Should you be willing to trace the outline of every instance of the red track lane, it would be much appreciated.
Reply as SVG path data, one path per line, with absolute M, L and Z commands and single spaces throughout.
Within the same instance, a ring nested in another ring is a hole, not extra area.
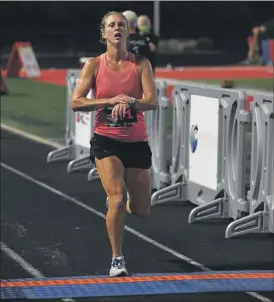
M 273 67 L 261 66 L 256 66 L 252 67 L 246 66 L 231 66 L 229 67 L 190 67 L 182 68 L 182 70 L 178 69 L 173 70 L 160 68 L 156 70 L 156 77 L 168 78 L 172 79 L 183 80 L 209 80 L 224 79 L 228 80 L 245 79 L 256 79 L 260 78 L 265 79 L 273 79 Z
M 161 78 L 166 78 L 180 80 L 189 80 L 224 79 L 228 80 L 243 79 L 250 79 L 261 78 L 265 79 L 269 78 L 273 78 L 273 67 L 259 66 L 227 66 L 222 67 L 190 67 L 182 68 L 182 70 L 172 70 L 165 68 L 156 68 L 156 77 Z M 41 77 L 32 80 L 63 86 L 66 86 L 66 79 L 67 69 L 41 69 Z M 254 98 L 250 96 L 248 98 L 248 112 L 250 109 L 250 104 Z M 173 86 L 169 84 L 168 91 L 168 96 L 171 97 L 171 93 Z M 26 74 L 24 70 L 21 70 L 20 75 L 21 77 L 25 78 Z
M 233 66 L 227 67 L 190 67 L 182 68 L 182 70 L 172 70 L 165 68 L 156 68 L 156 77 L 163 78 L 167 78 L 181 80 L 201 80 L 216 79 L 220 80 L 224 79 L 228 80 L 243 79 L 269 79 L 273 78 L 274 72 L 273 74 L 274 67 L 258 66 L 251 67 L 247 66 Z M 55 84 L 63 86 L 66 86 L 66 77 L 67 69 L 41 69 L 41 77 L 33 80 L 37 81 L 41 81 L 47 83 Z M 21 70 L 20 74 L 22 78 L 27 76 L 24 70 Z

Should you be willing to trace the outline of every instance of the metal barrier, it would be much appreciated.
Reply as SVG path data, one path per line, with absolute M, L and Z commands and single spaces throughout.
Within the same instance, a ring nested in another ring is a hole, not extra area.
M 226 230 L 226 238 L 244 234 L 253 233 L 265 233 L 270 232 L 274 233 L 274 104 L 273 97 L 265 96 L 256 96 L 251 106 L 252 116 L 252 151 L 251 166 L 250 189 L 247 196 L 249 203 L 249 215 L 233 222 L 229 224 Z
M 245 173 L 247 164 L 249 163 L 247 155 L 247 149 L 248 129 L 247 124 L 250 119 L 250 115 L 247 110 L 247 96 L 242 92 L 227 90 L 216 90 L 211 92 L 212 96 L 216 97 L 219 109 L 218 112 L 218 125 L 215 121 L 214 127 L 218 127 L 218 142 L 215 142 L 214 151 L 214 160 L 207 167 L 209 170 L 211 165 L 215 168 L 212 174 L 212 179 L 216 174 L 216 183 L 214 178 L 214 183 L 215 187 L 211 186 L 212 194 L 216 195 L 213 201 L 209 201 L 210 192 L 207 196 L 207 199 L 203 199 L 206 203 L 199 206 L 192 210 L 189 216 L 189 223 L 210 218 L 230 218 L 237 219 L 244 213 L 248 213 L 248 204 L 246 200 L 246 181 Z M 204 161 L 208 162 L 209 153 L 204 157 Z M 203 192 L 201 185 L 199 193 Z M 205 177 L 210 174 L 206 171 Z M 214 117 L 209 116 L 208 120 Z M 203 89 L 205 92 L 209 89 Z M 208 95 L 209 91 L 204 93 Z
M 49 152 L 47 159 L 47 163 L 63 160 L 70 160 L 75 158 L 74 142 L 75 138 L 75 116 L 72 112 L 71 105 L 71 98 L 72 92 L 80 75 L 80 70 L 75 69 L 68 70 L 66 82 L 67 82 L 66 101 L 66 119 L 65 146 L 56 150 Z
M 68 70 L 67 77 L 67 91 L 66 114 L 66 127 L 65 140 L 66 146 L 62 148 L 53 151 L 48 154 L 47 158 L 47 162 L 51 162 L 63 160 L 70 160 L 67 167 L 68 173 L 86 169 L 91 169 L 95 167 L 90 160 L 89 156 L 90 156 L 89 152 L 90 148 L 89 142 L 93 134 L 93 127 L 95 119 L 95 112 L 78 112 L 74 113 L 71 108 L 71 101 L 72 93 L 80 76 L 80 69 L 72 69 Z M 94 172 L 92 180 L 98 178 L 97 171 Z M 90 91 L 87 97 L 92 99 L 92 91 Z
M 172 163 L 170 169 L 171 185 L 159 190 L 152 195 L 152 205 L 174 200 L 189 201 L 198 206 L 189 213 L 189 223 L 214 218 L 231 218 L 235 220 L 227 226 L 226 238 L 253 232 L 274 232 L 274 199 L 273 195 L 274 179 L 274 136 L 274 112 L 273 97 L 267 96 L 256 96 L 249 113 L 247 106 L 247 96 L 244 92 L 225 89 L 219 89 L 205 86 L 183 85 L 175 85 L 172 92 L 173 106 L 172 155 Z
M 151 182 L 152 188 L 158 190 L 166 186 L 170 183 L 170 177 L 168 163 L 168 149 L 167 151 L 168 143 L 168 136 L 167 132 L 168 118 L 168 109 L 170 105 L 170 101 L 167 96 L 167 84 L 162 81 L 156 81 L 158 104 L 158 108 L 154 111 L 149 111 L 145 113 L 145 115 L 150 146 L 153 154 L 152 159 L 151 178 Z
M 156 80 L 158 99 L 158 110 L 145 112 L 150 146 L 152 150 L 152 157 L 151 180 L 152 188 L 158 190 L 152 195 L 151 202 L 152 206 L 175 200 L 188 201 L 197 206 L 189 214 L 189 223 L 214 218 L 232 218 L 234 221 L 228 225 L 225 235 L 227 238 L 252 232 L 274 232 L 274 107 L 273 96 L 256 95 L 251 106 L 251 113 L 248 109 L 247 95 L 242 91 L 218 88 L 206 85 L 190 84 L 175 85 L 172 92 L 172 101 L 167 96 L 167 85 L 165 81 Z M 48 162 L 56 161 L 62 159 L 72 159 L 68 165 L 68 172 L 90 168 L 88 175 L 88 180 L 99 179 L 96 168 L 89 160 L 90 140 L 93 135 L 93 129 L 95 118 L 95 112 L 80 112 L 74 113 L 71 109 L 71 96 L 81 70 L 69 70 L 67 77 L 67 94 L 66 147 L 48 153 Z M 172 136 L 168 136 L 168 125 L 172 117 Z M 169 116 L 171 109 L 173 117 Z
M 81 170 L 86 169 L 92 169 L 93 165 L 90 159 L 90 146 L 89 142 L 93 135 L 93 125 L 95 118 L 95 112 L 76 112 L 75 117 L 75 139 L 74 143 L 75 155 L 75 159 L 70 161 L 67 167 L 67 172 L 72 172 Z M 88 97 L 91 98 L 91 93 L 89 93 Z
M 233 181 L 231 169 L 226 169 L 226 158 L 235 156 L 234 149 L 226 149 L 226 146 L 234 133 L 234 138 L 233 143 L 237 143 L 245 133 L 245 124 L 241 123 L 241 127 L 234 126 L 234 132 L 229 134 L 229 125 L 233 125 L 237 106 L 243 109 L 246 105 L 245 95 L 235 91 L 193 86 L 194 85 L 175 85 L 173 92 L 173 129 L 172 140 L 173 144 L 172 155 L 171 175 L 172 185 L 154 193 L 152 197 L 152 205 L 177 199 L 184 201 L 188 200 L 197 205 L 203 205 L 213 200 L 210 215 L 219 215 L 220 203 L 224 204 L 222 216 L 229 212 L 225 205 L 228 203 L 225 193 L 235 189 L 235 194 L 231 194 L 235 198 L 243 198 L 243 193 L 239 191 L 237 182 Z M 246 159 L 244 145 L 242 145 L 242 152 L 233 163 L 242 180 L 244 173 Z M 200 220 L 208 216 L 201 212 L 195 218 Z M 239 117 L 241 122 L 247 120 L 247 115 Z M 230 188 L 226 187 L 229 180 Z M 192 215 L 191 221 L 194 219 Z
M 66 134 L 65 139 L 66 144 L 70 144 L 74 142 L 75 134 L 75 114 L 72 114 L 71 101 L 72 94 L 80 75 L 80 71 L 78 70 L 68 70 L 67 76 L 67 80 L 66 101 Z
M 90 154 L 90 147 L 89 142 L 93 134 L 93 126 L 95 119 L 95 112 L 78 112 L 74 113 L 71 108 L 71 100 L 73 89 L 76 87 L 74 86 L 69 89 L 69 104 L 72 124 L 73 133 L 74 137 L 73 146 L 74 146 L 75 158 L 68 163 L 67 170 L 68 172 L 72 172 L 81 170 L 85 169 L 89 169 L 93 167 L 93 165 L 89 158 Z M 86 97 L 92 99 L 92 91 L 90 91 Z M 80 74 L 80 70 L 78 70 L 77 77 L 75 84 L 79 78 Z

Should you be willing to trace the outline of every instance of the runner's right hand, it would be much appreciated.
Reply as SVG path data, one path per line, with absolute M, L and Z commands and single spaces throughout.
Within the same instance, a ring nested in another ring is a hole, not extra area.
M 119 95 L 109 99 L 109 104 L 110 106 L 114 106 L 118 104 L 129 104 L 132 100 L 132 98 L 126 95 L 120 94 L 122 95 Z

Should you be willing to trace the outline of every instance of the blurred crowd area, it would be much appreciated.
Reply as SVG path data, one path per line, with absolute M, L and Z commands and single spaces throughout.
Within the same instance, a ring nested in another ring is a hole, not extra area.
M 274 2 L 251 1 L 239 2 L 174 1 L 160 1 L 160 30 L 156 61 L 158 66 L 165 66 L 169 64 L 177 66 L 198 65 L 218 65 L 233 64 L 245 60 L 249 51 L 248 38 L 252 33 L 254 27 L 259 26 L 274 17 Z M 1 51 L 2 65 L 6 64 L 7 58 L 12 46 L 15 41 L 30 41 L 32 44 L 42 68 L 54 67 L 61 68 L 68 67 L 73 68 L 78 66 L 78 58 L 82 56 L 94 56 L 104 51 L 104 46 L 99 43 L 100 35 L 99 29 L 101 18 L 109 11 L 115 10 L 121 12 L 128 9 L 133 10 L 138 15 L 144 14 L 150 16 L 153 25 L 154 18 L 152 1 L 130 1 L 113 2 L 101 1 L 41 2 L 25 2 L 1 2 L 0 18 L 1 30 Z

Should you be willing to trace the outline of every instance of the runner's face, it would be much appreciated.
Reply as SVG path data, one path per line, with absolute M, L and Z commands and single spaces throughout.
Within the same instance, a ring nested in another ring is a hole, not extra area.
M 126 21 L 123 17 L 123 16 L 117 14 L 113 14 L 108 17 L 105 22 L 105 26 L 104 31 L 103 38 L 107 41 L 113 44 L 125 44 L 128 37 L 128 30 Z

